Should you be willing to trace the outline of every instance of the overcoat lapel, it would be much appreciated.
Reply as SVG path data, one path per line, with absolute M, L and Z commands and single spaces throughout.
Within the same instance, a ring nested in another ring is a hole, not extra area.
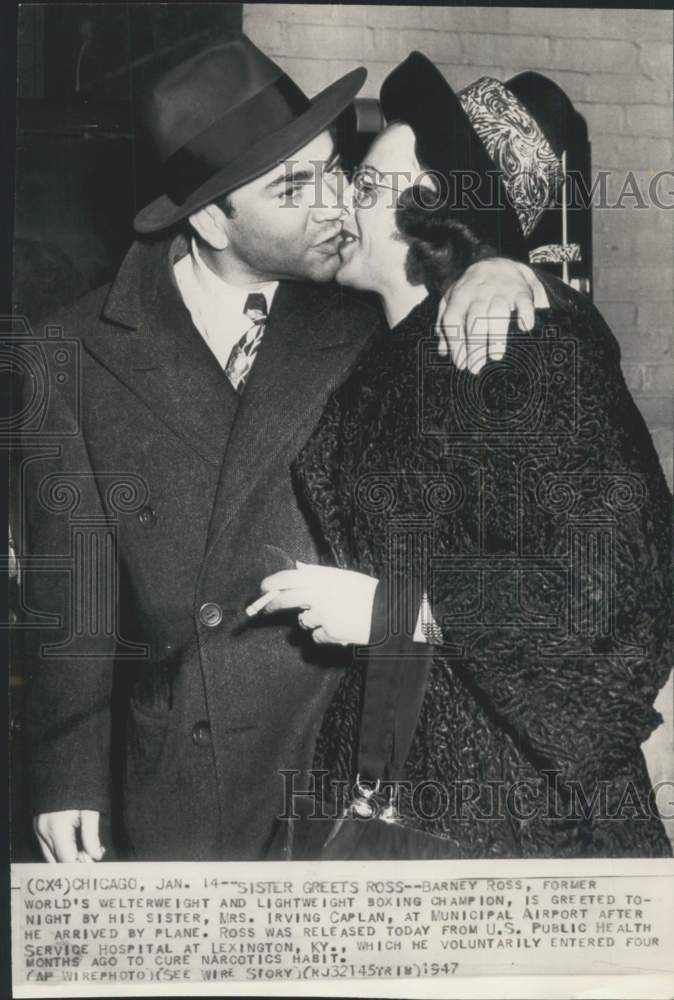
M 102 322 L 84 339 L 85 347 L 141 400 L 167 428 L 209 464 L 220 466 L 239 400 L 218 362 L 195 327 L 171 276 L 168 244 L 164 242 L 156 247 L 132 247 L 105 304 Z
M 263 340 L 247 383 L 227 446 L 210 525 L 206 557 L 257 484 L 264 480 L 265 472 L 278 452 L 296 438 L 298 450 L 312 429 L 330 392 L 341 382 L 346 370 L 362 348 L 369 331 L 355 328 L 348 308 L 344 308 L 342 291 L 334 285 L 328 287 L 302 282 L 282 282 L 276 294 Z M 372 308 L 373 324 L 378 322 L 378 312 Z

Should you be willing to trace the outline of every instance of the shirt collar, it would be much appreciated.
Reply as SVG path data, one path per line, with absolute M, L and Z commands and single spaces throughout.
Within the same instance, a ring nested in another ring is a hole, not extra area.
M 214 302 L 228 314 L 243 313 L 247 297 L 252 292 L 258 292 L 264 294 L 269 312 L 276 291 L 278 287 L 278 281 L 271 281 L 248 286 L 233 285 L 226 282 L 221 278 L 208 266 L 199 253 L 196 239 L 192 237 L 191 246 L 191 252 L 194 274 L 200 293 L 209 301 Z

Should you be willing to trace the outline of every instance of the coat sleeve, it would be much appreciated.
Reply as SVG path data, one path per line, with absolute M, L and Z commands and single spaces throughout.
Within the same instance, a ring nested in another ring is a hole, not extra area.
M 498 623 L 512 612 L 504 606 L 505 592 L 518 586 L 515 573 L 499 577 L 504 593 L 491 595 L 495 623 L 473 631 L 457 626 L 457 576 L 450 568 L 435 575 L 431 599 L 433 613 L 447 643 L 463 643 L 463 653 L 447 657 L 454 670 L 476 693 L 538 766 L 558 770 L 562 781 L 576 781 L 589 788 L 597 781 L 610 780 L 662 720 L 652 706 L 658 689 L 665 683 L 670 667 L 667 642 L 671 612 L 671 500 L 651 438 L 622 377 L 618 344 L 592 304 L 550 286 L 554 308 L 543 313 L 532 336 L 544 336 L 543 325 L 556 327 L 575 348 L 574 430 L 540 442 L 540 455 L 520 464 L 517 502 L 524 540 L 520 553 L 559 561 L 558 567 L 538 572 L 533 561 L 522 588 L 531 604 L 555 610 L 559 615 L 556 628 L 516 627 Z M 507 460 L 499 454 L 499 446 L 485 443 L 484 460 L 491 463 L 497 487 L 485 500 L 499 510 L 499 474 L 507 472 Z M 545 406 L 568 411 L 568 403 L 550 378 Z M 487 528 L 498 533 L 498 513 Z
M 27 717 L 31 802 L 33 814 L 70 809 L 109 810 L 109 777 L 111 690 L 115 640 L 107 624 L 95 619 L 96 609 L 102 606 L 95 588 L 106 588 L 109 610 L 114 622 L 115 579 L 104 559 L 105 515 L 73 400 L 77 397 L 61 391 L 56 371 L 36 351 L 38 380 L 25 374 L 14 411 L 25 416 L 38 413 L 36 419 L 21 419 L 16 441 L 19 453 L 14 488 L 18 496 L 17 537 L 22 574 L 21 617 L 23 628 L 20 670 L 28 684 Z M 97 553 L 88 546 L 95 537 L 100 541 Z

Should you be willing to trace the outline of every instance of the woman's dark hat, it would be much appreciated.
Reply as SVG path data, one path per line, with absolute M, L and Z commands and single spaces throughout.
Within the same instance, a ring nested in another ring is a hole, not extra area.
M 144 121 L 160 156 L 163 194 L 139 212 L 133 223 L 138 234 L 154 233 L 173 226 L 204 205 L 265 173 L 313 139 L 328 126 L 349 106 L 368 75 L 363 67 L 353 70 L 310 100 L 283 71 L 242 34 L 195 55 L 160 78 L 145 102 Z
M 567 126 L 574 112 L 570 101 L 553 82 L 535 73 L 522 74 L 505 84 L 485 76 L 456 95 L 439 70 L 422 54 L 414 51 L 384 82 L 381 93 L 382 110 L 388 121 L 401 120 L 413 128 L 424 164 L 451 180 L 449 192 L 451 213 L 502 254 L 528 261 L 527 240 L 563 179 L 562 153 L 566 145 Z
M 561 158 L 564 151 L 568 150 L 573 138 L 574 125 L 578 115 L 570 99 L 556 83 L 543 75 L 532 71 L 527 71 L 510 78 L 505 85 L 526 109 L 541 129 L 557 156 Z

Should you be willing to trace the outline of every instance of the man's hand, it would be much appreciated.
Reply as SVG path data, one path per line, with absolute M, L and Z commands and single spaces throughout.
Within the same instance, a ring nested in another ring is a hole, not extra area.
M 99 836 L 99 825 L 100 813 L 92 810 L 66 810 L 41 814 L 34 819 L 34 829 L 45 860 L 51 863 L 100 861 L 105 853 L 105 849 L 101 844 Z M 78 829 L 80 844 L 78 844 L 77 833 Z
M 281 571 L 264 579 L 261 584 L 262 593 L 275 593 L 274 597 L 265 605 L 264 613 L 296 608 L 303 609 L 297 618 L 300 627 L 311 631 L 313 640 L 319 644 L 365 644 L 369 643 L 374 594 L 378 581 L 368 575 L 352 571 L 297 562 L 297 569 Z
M 458 370 L 467 368 L 476 375 L 489 360 L 501 360 L 505 353 L 511 314 L 515 313 L 520 329 L 524 331 L 532 329 L 535 322 L 534 309 L 549 308 L 548 299 L 544 288 L 532 269 L 525 265 L 505 258 L 493 258 L 473 263 L 444 296 L 439 307 L 436 330 L 439 340 L 439 353 L 445 357 L 449 351 Z

